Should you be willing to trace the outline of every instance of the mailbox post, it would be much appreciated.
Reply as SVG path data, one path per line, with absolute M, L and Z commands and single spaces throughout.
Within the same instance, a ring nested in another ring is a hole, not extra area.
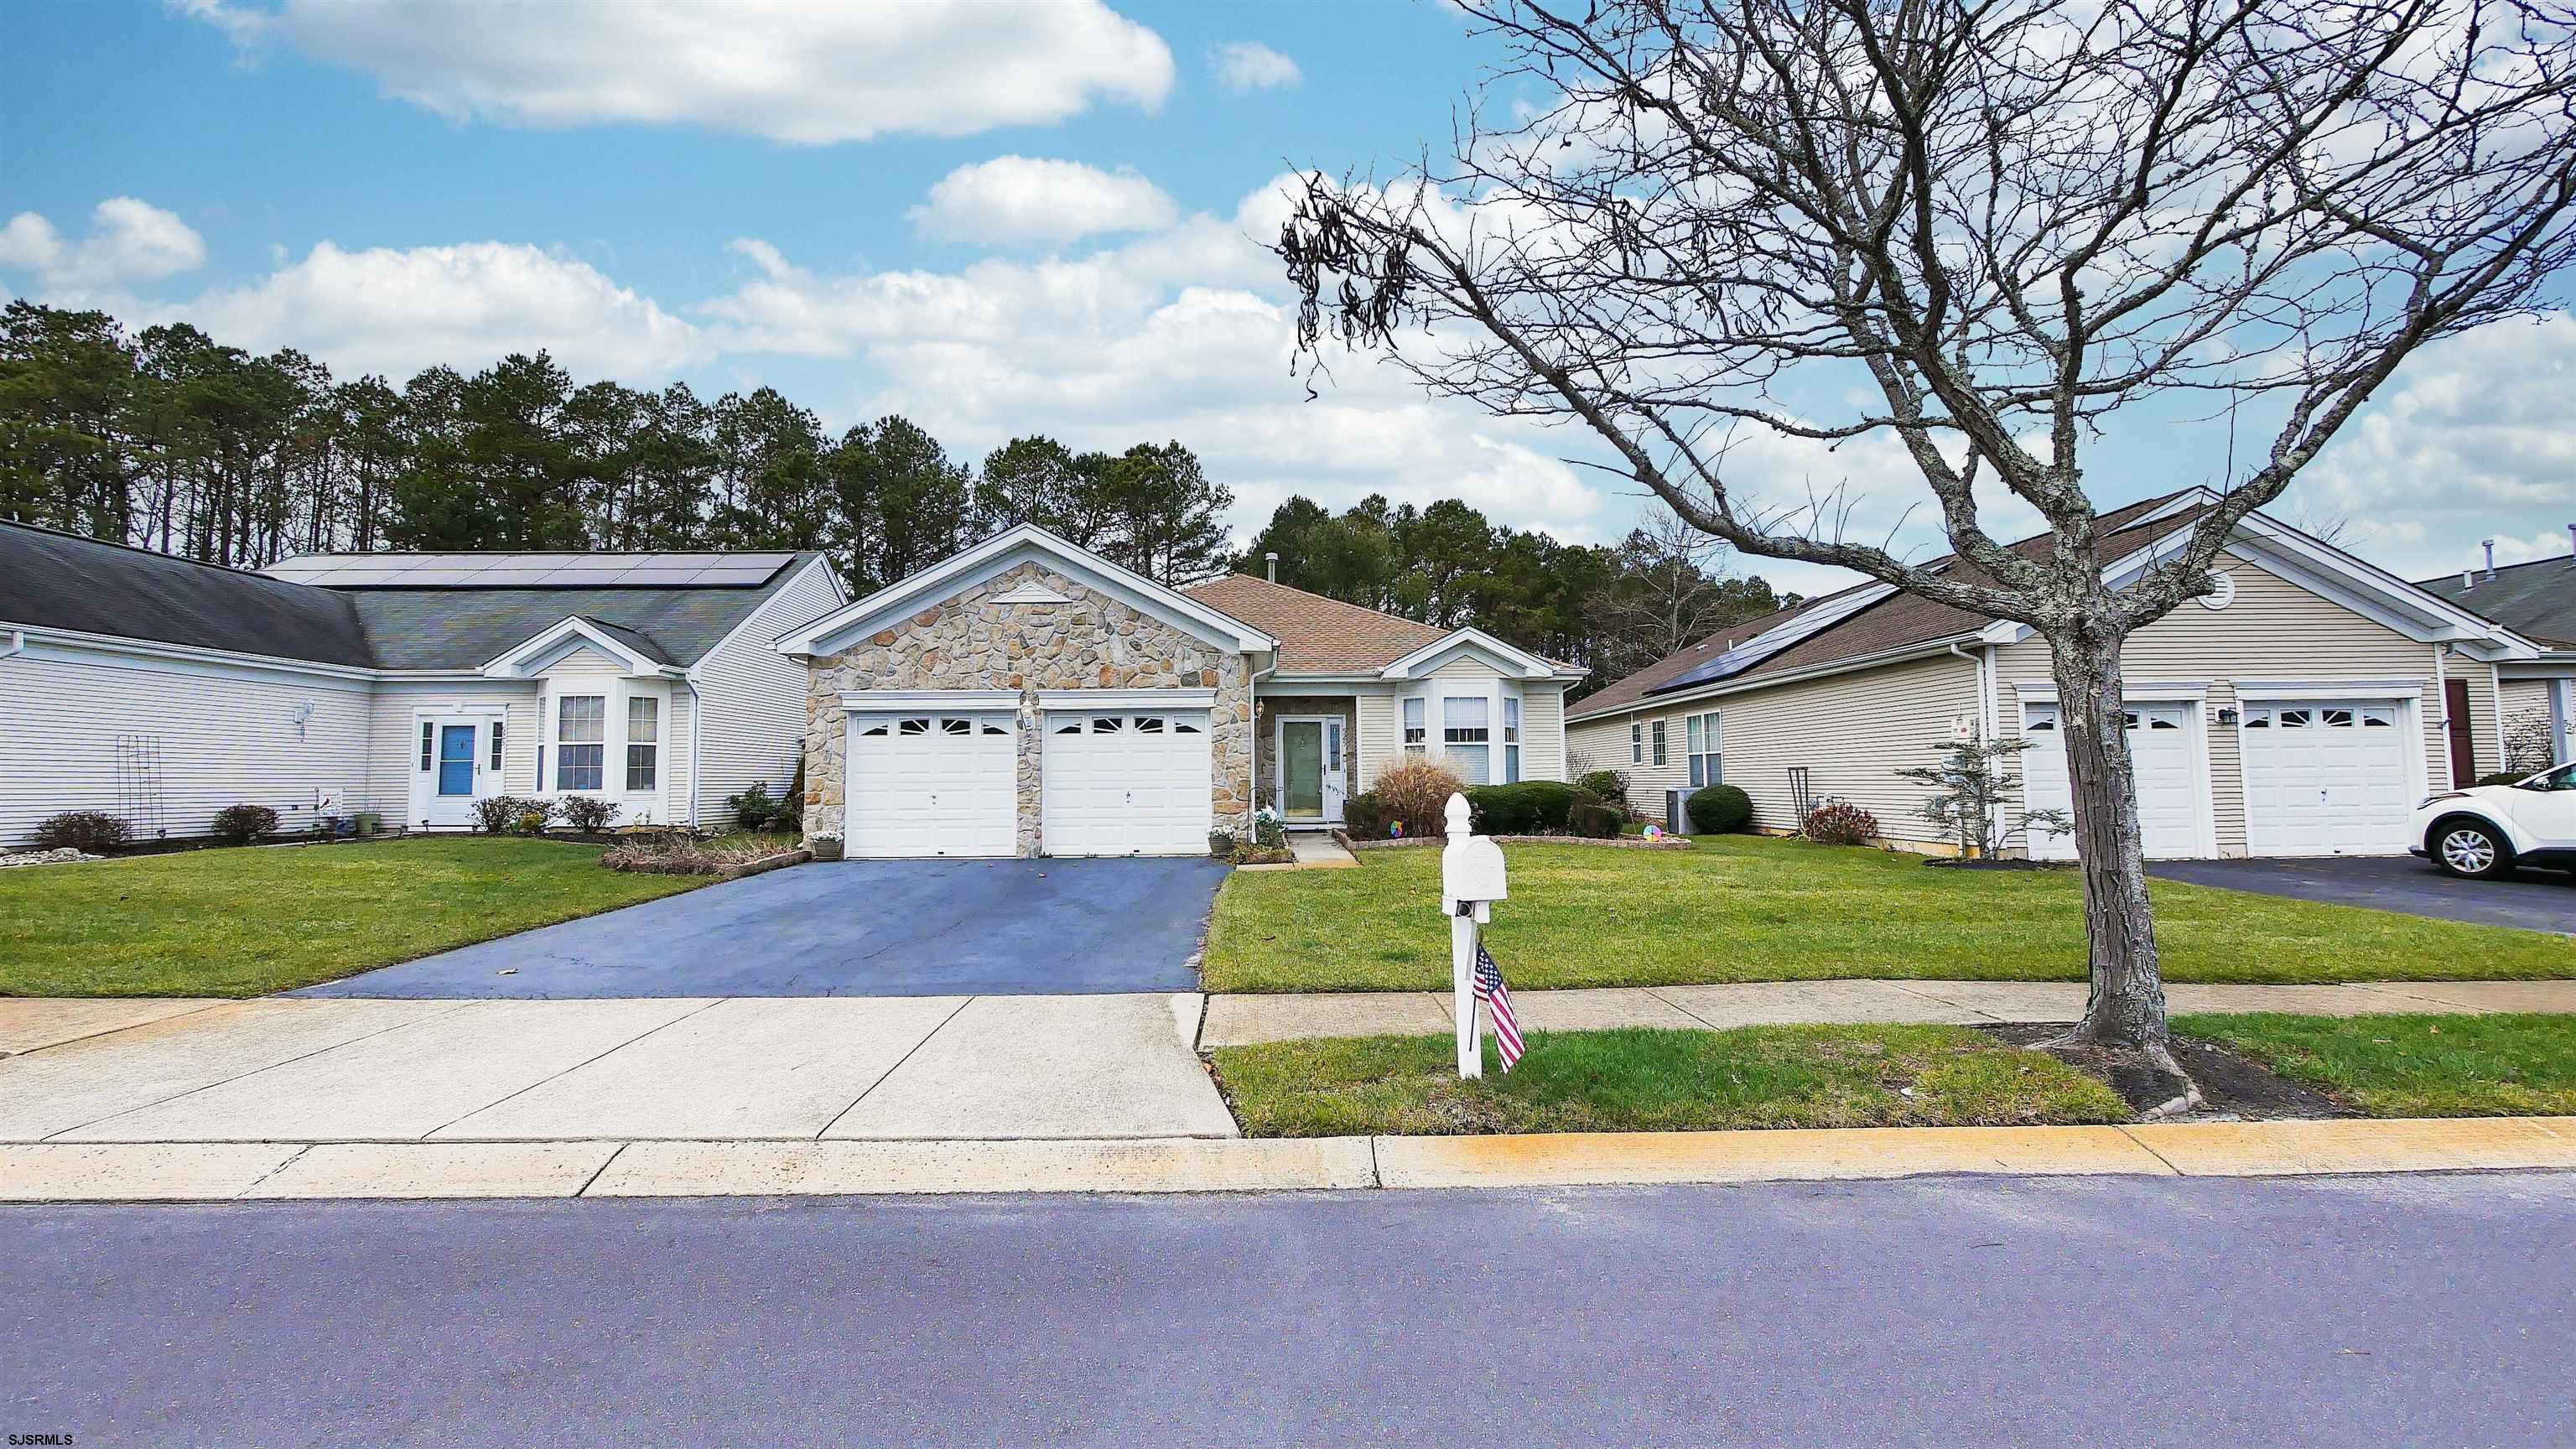
M 1447 839 L 1442 860 L 1442 911 L 1450 920 L 1452 940 L 1453 1001 L 1458 1071 L 1462 1080 L 1482 1077 L 1481 1027 L 1474 987 L 1479 925 L 1491 922 L 1491 902 L 1508 898 L 1502 850 L 1492 840 L 1472 834 L 1470 809 L 1464 796 L 1453 792 L 1444 809 Z

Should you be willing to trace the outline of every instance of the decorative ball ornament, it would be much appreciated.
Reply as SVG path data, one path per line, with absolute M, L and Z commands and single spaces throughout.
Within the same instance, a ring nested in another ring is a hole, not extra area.
M 1404 833 L 1402 821 L 1391 821 L 1388 826 L 1388 837 L 1401 839 Z
M 1666 831 L 1660 824 L 1650 823 L 1642 828 L 1641 839 L 1650 842 L 1662 841 L 1666 836 Z

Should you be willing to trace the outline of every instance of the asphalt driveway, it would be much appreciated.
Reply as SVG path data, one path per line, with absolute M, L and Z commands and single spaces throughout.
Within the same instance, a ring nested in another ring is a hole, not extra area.
M 2404 856 L 2250 860 L 2244 859 L 2150 862 L 2150 875 L 2192 883 L 2320 902 L 2376 908 L 2438 919 L 2576 934 L 2576 876 L 2558 872 L 2525 870 L 2498 880 L 2474 881 L 2446 876 L 2421 859 Z
M 392 966 L 292 993 L 312 997 L 453 998 L 562 998 L 957 995 L 1195 991 L 1197 962 L 1224 864 L 1204 858 L 817 862 L 729 882 Z

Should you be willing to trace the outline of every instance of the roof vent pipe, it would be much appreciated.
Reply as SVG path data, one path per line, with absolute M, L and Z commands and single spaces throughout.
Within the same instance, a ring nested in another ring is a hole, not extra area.
M 1277 578 L 1279 554 L 1274 551 L 1264 553 L 1266 581 L 1273 583 L 1277 583 Z
M 2496 540 L 2492 537 L 2481 541 L 2485 557 L 2484 578 L 2491 582 L 2495 576 L 2494 552 Z
M 2464 592 L 2473 590 L 2475 586 L 2474 570 L 2463 570 L 2460 576 L 2460 586 Z
M 2569 567 L 2576 567 L 2576 523 L 2571 523 L 2567 526 L 2571 541 L 2571 554 L 2569 562 Z

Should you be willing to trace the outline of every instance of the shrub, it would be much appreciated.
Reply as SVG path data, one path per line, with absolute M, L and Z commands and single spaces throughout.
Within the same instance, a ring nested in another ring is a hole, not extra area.
M 1875 840 L 1879 834 L 1878 823 L 1869 811 L 1845 801 L 1833 800 L 1810 811 L 1801 832 L 1819 843 L 1842 845 L 1861 845 Z
M 605 868 L 627 872 L 684 875 L 711 875 L 779 853 L 778 848 L 770 845 L 719 846 L 674 828 L 629 834 L 603 853 L 600 862 Z
M 125 820 L 99 811 L 70 811 L 56 814 L 44 820 L 36 827 L 34 844 L 40 849 L 76 849 L 88 854 L 105 854 L 127 843 L 131 832 Z
M 1568 826 L 1568 814 L 1576 793 L 1572 786 L 1550 781 L 1528 781 L 1515 784 L 1473 787 L 1466 791 L 1477 827 L 1482 833 L 1505 835 L 1564 831 Z
M 1236 837 L 1233 831 L 1222 829 L 1213 829 L 1208 834 L 1209 854 L 1213 857 L 1223 859 L 1231 856 L 1236 848 Z
M 796 818 L 794 808 L 770 795 L 765 782 L 756 782 L 742 792 L 728 798 L 726 804 L 734 811 L 737 822 L 744 830 L 767 831 Z
M 215 838 L 228 844 L 243 845 L 276 833 L 280 822 L 278 813 L 270 807 L 251 804 L 237 804 L 220 810 L 214 817 L 212 831 Z
M 1265 806 L 1255 811 L 1253 819 L 1253 846 L 1263 850 L 1284 849 L 1287 842 L 1283 818 L 1274 810 Z
M 2507 770 L 2480 775 L 2473 783 L 2477 786 L 2510 785 L 2529 777 L 2535 771 Z
M 1410 760 L 1382 773 L 1373 788 L 1391 823 L 1400 823 L 1406 837 L 1437 838 L 1445 833 L 1445 805 L 1450 795 L 1466 791 L 1465 782 L 1449 769 L 1427 760 Z
M 1629 808 L 1629 794 L 1630 782 L 1624 773 L 1613 769 L 1595 769 L 1582 772 L 1573 781 L 1574 787 L 1595 797 L 1599 802 L 1624 811 Z
M 1576 791 L 1568 812 L 1567 829 L 1576 836 L 1604 839 L 1617 838 L 1624 824 L 1624 812 L 1588 791 Z
M 1705 787 L 1691 794 L 1685 801 L 1685 812 L 1695 833 L 1706 834 L 1737 833 L 1750 829 L 1753 811 L 1749 796 L 1739 787 L 1719 784 Z
M 556 801 L 532 799 L 519 800 L 521 808 L 513 827 L 519 834 L 533 836 L 543 834 L 557 809 Z
M 618 813 L 620 807 L 602 798 L 569 794 L 556 803 L 560 815 L 573 830 L 584 833 L 597 833 L 604 830 Z
M 1356 840 L 1384 839 L 1394 818 L 1377 792 L 1372 789 L 1349 798 L 1345 803 L 1344 830 Z

